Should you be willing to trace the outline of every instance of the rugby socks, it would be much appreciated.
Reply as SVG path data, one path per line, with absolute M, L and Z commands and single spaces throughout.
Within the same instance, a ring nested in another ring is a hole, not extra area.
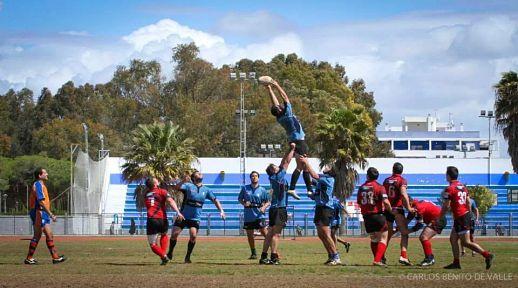
M 169 243 L 170 245 L 168 250 L 168 254 L 171 255 L 172 255 L 175 247 L 177 243 L 177 240 L 173 238 L 170 238 L 170 243 Z
M 401 250 L 400 256 L 406 259 L 408 259 L 407 252 L 408 251 L 405 251 Z
M 432 255 L 433 254 L 432 249 L 431 241 L 429 240 L 423 240 L 425 241 L 421 241 L 422 247 L 423 245 L 423 250 L 426 257 L 428 257 Z
M 166 254 L 168 242 L 169 242 L 169 239 L 167 235 L 161 235 L 160 242 L 160 246 L 162 250 L 162 253 L 163 255 Z
M 370 242 L 371 250 L 373 254 L 374 258 L 376 255 L 378 246 L 378 242 Z
M 382 260 L 382 258 L 386 250 L 387 246 L 385 243 L 379 242 L 377 246 L 378 246 L 377 249 L 376 255 L 374 261 L 377 262 L 381 262 Z
M 251 248 L 251 254 L 254 255 L 258 255 L 256 253 L 256 249 L 255 248 Z
M 32 259 L 39 242 L 39 239 L 33 238 L 30 242 L 28 256 L 27 254 L 27 259 Z
M 300 170 L 296 169 L 295 169 L 292 174 L 290 183 L 289 190 L 295 190 L 297 182 L 300 176 L 301 172 Z
M 57 254 L 54 244 L 53 239 L 46 239 L 46 241 L 47 247 L 53 259 L 56 259 L 60 257 Z
M 310 172 L 304 171 L 303 173 L 303 177 L 306 187 L 307 191 L 309 191 L 313 192 L 312 182 L 311 181 L 311 177 L 309 173 Z
M 197 242 L 193 242 L 189 241 L 188 244 L 187 255 L 186 253 L 185 259 L 190 259 L 190 257 L 196 243 Z
M 279 259 L 279 257 L 277 253 L 271 253 L 271 260 L 278 259 Z
M 164 258 L 164 252 L 158 245 L 154 244 L 150 245 L 152 251 L 162 259 Z
M 268 253 L 266 252 L 262 252 L 261 255 L 261 259 L 267 259 L 268 255 Z
M 490 255 L 489 251 L 484 251 L 480 254 L 485 258 L 491 257 L 490 256 Z

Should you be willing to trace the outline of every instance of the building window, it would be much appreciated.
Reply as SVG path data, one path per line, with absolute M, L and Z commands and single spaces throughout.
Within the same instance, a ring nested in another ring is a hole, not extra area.
M 408 141 L 394 141 L 394 150 L 408 150 Z
M 410 150 L 429 150 L 429 141 L 410 141 Z
M 511 204 L 517 204 L 518 202 L 518 189 L 508 189 L 508 203 Z
M 475 150 L 481 150 L 480 143 L 480 141 L 462 141 L 462 145 L 465 146 L 474 146 L 475 148 Z M 486 149 L 488 148 L 484 149 L 484 150 L 488 150 Z
M 459 145 L 459 141 L 432 141 L 432 142 L 431 146 L 432 150 L 456 150 L 457 145 Z

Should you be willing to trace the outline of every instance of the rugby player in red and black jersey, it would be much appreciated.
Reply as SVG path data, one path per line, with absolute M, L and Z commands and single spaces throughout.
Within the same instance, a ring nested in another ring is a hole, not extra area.
M 424 227 L 424 228 L 419 237 L 419 239 L 422 245 L 425 256 L 424 260 L 420 264 L 420 266 L 432 266 L 435 262 L 434 256 L 432 250 L 431 240 L 435 235 L 440 234 L 446 225 L 446 219 L 443 215 L 441 218 L 441 207 L 428 200 L 420 200 L 409 198 L 411 205 L 415 210 L 415 213 L 409 213 L 407 219 L 409 223 L 414 217 L 418 220 L 414 227 L 408 229 L 411 233 L 415 232 Z
M 485 258 L 486 268 L 488 270 L 491 266 L 493 261 L 494 255 L 489 252 L 476 243 L 470 241 L 469 237 L 471 221 L 471 204 L 468 189 L 461 182 L 457 180 L 459 172 L 457 168 L 449 165 L 446 172 L 446 178 L 450 185 L 446 188 L 442 194 L 443 203 L 441 213 L 441 217 L 445 215 L 450 207 L 454 221 L 450 236 L 450 240 L 454 261 L 450 264 L 444 267 L 446 269 L 460 269 L 460 255 L 459 238 L 463 247 L 466 247 L 480 254 Z
M 147 210 L 147 228 L 146 226 L 148 241 L 152 251 L 162 259 L 161 265 L 165 265 L 169 261 L 166 255 L 167 248 L 169 240 L 167 234 L 169 224 L 168 221 L 166 211 L 166 203 L 177 213 L 177 219 L 183 220 L 183 216 L 180 212 L 175 201 L 166 190 L 159 188 L 159 182 L 155 177 L 150 177 L 146 180 L 145 184 L 148 189 L 148 191 L 145 196 L 145 202 Z M 157 245 L 158 239 L 158 234 L 160 234 L 160 246 Z
M 405 209 L 411 213 L 415 212 L 414 211 L 409 202 L 407 192 L 407 180 L 400 175 L 403 173 L 403 165 L 397 161 L 393 166 L 392 171 L 392 175 L 384 180 L 383 185 L 387 193 L 388 199 L 391 205 L 392 209 L 391 213 L 388 211 L 385 212 L 388 226 L 388 236 L 387 245 L 394 233 L 393 226 L 395 221 L 401 234 L 400 249 L 400 256 L 399 263 L 408 266 L 412 265 L 408 258 L 407 252 L 409 232 L 404 210 Z
M 358 188 L 357 201 L 361 209 L 365 225 L 366 232 L 370 234 L 371 240 L 371 249 L 374 256 L 373 266 L 386 266 L 386 264 L 382 262 L 382 258 L 386 250 L 388 235 L 387 222 L 383 211 L 392 211 L 391 206 L 386 193 L 385 188 L 376 181 L 379 177 L 379 173 L 377 169 L 371 166 L 367 171 L 367 181 Z

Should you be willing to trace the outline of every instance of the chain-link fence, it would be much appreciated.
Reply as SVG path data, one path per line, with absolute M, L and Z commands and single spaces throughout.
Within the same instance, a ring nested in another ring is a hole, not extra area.
M 90 214 L 86 213 L 69 216 L 58 216 L 57 222 L 51 224 L 55 234 L 60 235 L 144 235 L 146 231 L 146 214 L 140 214 L 135 217 L 128 217 L 121 214 Z M 199 235 L 216 236 L 236 236 L 245 235 L 243 228 L 243 212 L 227 214 L 227 219 L 221 219 L 218 213 L 210 213 L 202 214 Z M 475 225 L 475 235 L 482 236 L 518 236 L 518 213 L 492 213 L 491 218 L 483 219 Z M 299 212 L 292 206 L 288 206 L 288 221 L 283 233 L 283 237 L 308 237 L 317 236 L 316 228 L 313 222 L 313 214 Z M 29 235 L 33 233 L 32 222 L 28 216 L 12 215 L 0 215 L 0 235 Z M 353 236 L 361 236 L 366 235 L 361 215 L 355 214 L 350 214 L 343 219 L 338 231 L 338 235 Z M 448 217 L 448 225 L 441 235 L 448 235 L 453 221 Z M 171 228 L 175 217 L 169 217 Z M 411 236 L 418 236 L 420 232 L 411 234 Z

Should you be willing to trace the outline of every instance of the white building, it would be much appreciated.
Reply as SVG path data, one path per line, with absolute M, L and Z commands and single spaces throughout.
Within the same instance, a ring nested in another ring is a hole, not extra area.
M 402 120 L 401 126 L 390 127 L 387 123 L 384 131 L 377 131 L 378 140 L 388 143 L 396 157 L 423 158 L 487 158 L 489 153 L 489 142 L 487 138 L 480 138 L 480 131 L 465 131 L 462 122 L 458 130 L 451 119 L 447 122 L 439 122 L 438 118 L 429 115 L 425 117 L 411 117 L 405 116 Z M 491 144 L 492 154 L 497 153 L 498 145 L 497 141 L 492 139 Z

